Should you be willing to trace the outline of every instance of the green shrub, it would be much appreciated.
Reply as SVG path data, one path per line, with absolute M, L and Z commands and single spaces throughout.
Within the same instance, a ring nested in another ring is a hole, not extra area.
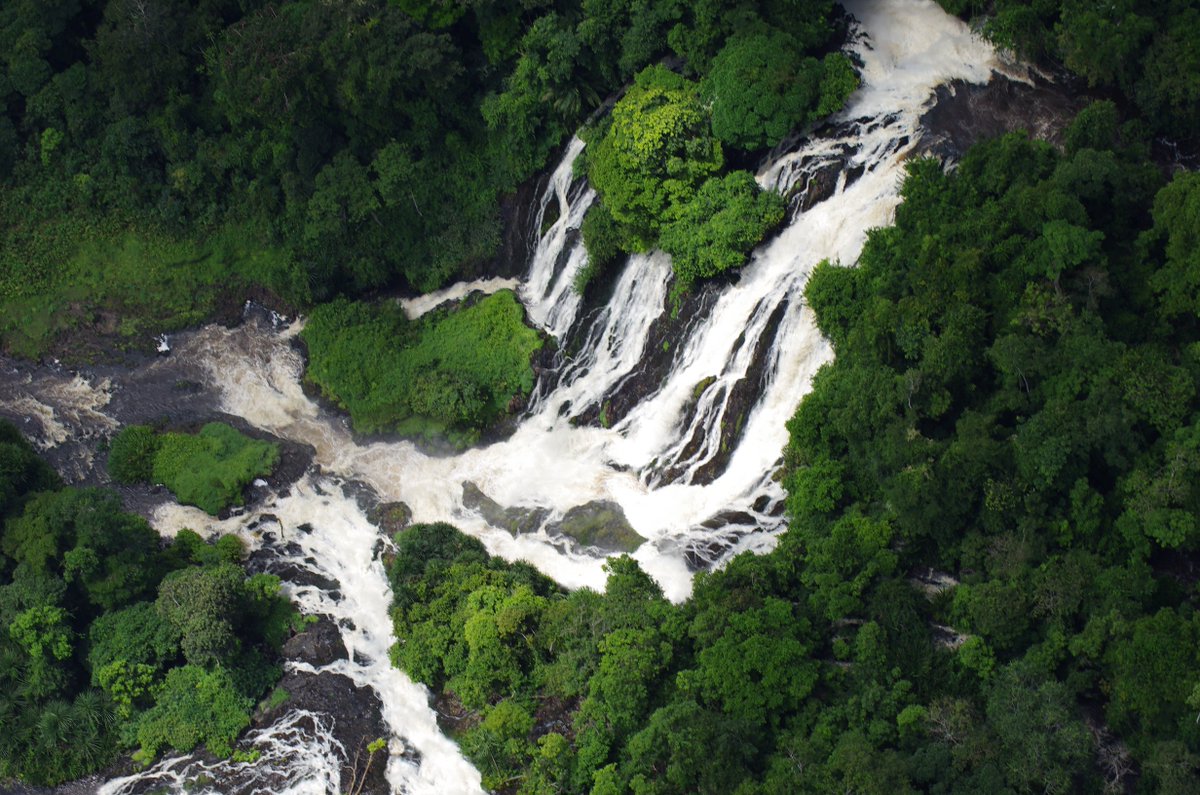
M 161 436 L 153 467 L 153 478 L 168 487 L 181 502 L 194 505 L 214 515 L 227 506 L 242 503 L 242 490 L 256 478 L 269 475 L 279 458 L 278 446 L 272 443 L 251 439 L 225 424 L 211 423 L 204 426 L 198 434 L 166 433 Z
M 794 128 L 807 119 L 818 104 L 821 92 L 822 68 L 818 59 L 804 56 L 792 37 L 779 30 L 731 38 L 714 60 L 711 71 L 702 85 L 703 95 L 711 104 L 713 134 L 724 143 L 747 151 L 774 146 Z
M 150 426 L 142 425 L 132 425 L 124 428 L 112 439 L 108 460 L 108 471 L 115 482 L 127 484 L 149 482 L 153 474 L 154 458 L 159 446 L 158 436 Z
M 649 67 L 639 73 L 627 94 L 613 108 L 611 125 L 588 157 L 588 177 L 615 219 L 627 229 L 635 250 L 649 250 L 663 225 L 669 221 L 674 210 L 690 199 L 707 177 L 720 171 L 724 161 L 720 143 L 709 132 L 710 122 L 696 84 L 660 66 Z
M 663 249 L 672 255 L 676 277 L 675 294 L 685 291 L 699 279 L 711 277 L 744 264 L 750 251 L 767 233 L 781 222 L 784 216 L 785 202 L 777 193 L 760 190 L 750 172 L 736 171 L 722 177 L 708 180 L 693 199 L 682 208 L 678 219 L 664 229 L 660 242 Z
M 482 429 L 505 413 L 514 397 L 527 395 L 534 384 L 530 358 L 543 345 L 540 334 L 524 324 L 522 307 L 510 291 L 501 291 L 463 309 L 432 313 L 413 323 L 406 320 L 394 305 L 369 305 L 338 300 L 315 309 L 302 335 L 309 347 L 308 379 L 350 413 L 355 429 L 362 432 L 396 431 L 408 437 L 444 437 L 461 446 L 474 442 Z
M 810 121 L 822 118 L 839 110 L 845 105 L 848 98 L 860 85 L 859 74 L 849 57 L 839 51 L 825 55 L 821 63 L 822 71 L 819 102 L 809 116 Z
M 252 701 L 239 694 L 228 672 L 219 667 L 209 671 L 193 664 L 171 669 L 167 675 L 154 707 L 145 712 L 137 726 L 137 735 L 141 748 L 138 755 L 144 762 L 153 759 L 164 747 L 186 753 L 203 743 L 211 753 L 228 758 L 238 734 L 249 725 Z
M 587 212 L 581 228 L 585 249 L 587 253 L 587 262 L 576 275 L 573 285 L 576 292 L 582 293 L 591 282 L 633 247 L 623 227 L 615 220 L 605 204 L 598 200 Z

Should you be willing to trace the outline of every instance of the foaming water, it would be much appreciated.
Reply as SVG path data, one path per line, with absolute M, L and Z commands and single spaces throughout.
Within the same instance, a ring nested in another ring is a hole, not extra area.
M 543 194 L 535 225 L 543 227 L 520 292 L 532 320 L 560 339 L 571 333 L 583 341 L 532 399 L 532 408 L 509 440 L 448 457 L 427 456 L 408 442 L 355 443 L 342 420 L 325 415 L 300 389 L 301 362 L 288 343 L 298 326 L 278 335 L 247 327 L 231 331 L 212 329 L 193 339 L 186 354 L 206 361 L 227 410 L 279 435 L 312 444 L 324 469 L 367 482 L 385 499 L 406 501 L 417 521 L 448 520 L 482 539 L 493 553 L 530 561 L 567 586 L 603 587 L 602 557 L 572 549 L 541 531 L 514 537 L 463 505 L 461 485 L 469 480 L 502 506 L 546 509 L 550 520 L 593 500 L 618 502 L 634 530 L 648 540 L 633 554 L 675 600 L 690 593 L 689 561 L 715 563 L 742 549 L 768 549 L 778 528 L 782 490 L 774 478 L 786 438 L 785 423 L 816 372 L 832 355 L 802 297 L 810 271 L 823 259 L 854 263 L 870 229 L 891 222 L 904 160 L 919 138 L 918 117 L 937 84 L 953 79 L 983 82 L 1002 66 L 990 47 L 929 0 L 859 0 L 845 4 L 862 25 L 855 49 L 862 60 L 864 85 L 829 129 L 765 165 L 756 177 L 765 188 L 805 195 L 816 172 L 834 166 L 839 172 L 830 194 L 794 214 L 786 230 L 756 251 L 737 283 L 722 290 L 706 317 L 692 327 L 657 388 L 612 428 L 572 422 L 619 391 L 646 356 L 651 325 L 664 314 L 671 273 L 669 258 L 660 252 L 631 256 L 600 313 L 581 320 L 578 295 L 569 287 L 587 259 L 577 230 L 596 195 L 572 176 L 572 165 L 584 145 L 573 139 Z M 737 389 L 753 393 L 750 405 L 735 416 L 730 397 Z M 718 514 L 738 519 L 713 523 Z
M 338 583 L 332 591 L 315 584 L 284 583 L 285 591 L 304 613 L 329 616 L 339 628 L 348 656 L 316 669 L 304 663 L 289 663 L 295 670 L 341 674 L 359 686 L 372 688 L 381 701 L 383 721 L 390 730 L 386 777 L 393 792 L 434 793 L 481 793 L 480 777 L 451 740 L 440 732 L 425 688 L 391 665 L 387 652 L 394 641 L 389 613 L 392 594 L 380 555 L 392 545 L 367 518 L 358 504 L 331 479 L 309 474 L 293 486 L 287 496 L 269 500 L 269 513 L 215 520 L 194 509 L 165 506 L 156 512 L 152 522 L 162 531 L 177 531 L 181 524 L 208 535 L 214 532 L 239 534 L 251 549 L 268 542 L 281 563 L 317 576 L 313 581 Z M 170 791 L 222 792 L 234 781 L 238 790 L 303 794 L 337 792 L 356 750 L 343 748 L 327 718 L 297 709 L 269 727 L 251 733 L 238 747 L 264 754 L 254 765 L 228 761 L 202 761 L 190 755 L 163 760 L 145 772 L 110 782 L 100 791 L 105 795 L 131 795 L 164 786 Z M 211 780 L 211 785 L 196 787 L 197 780 Z
M 520 285 L 516 279 L 508 278 L 487 278 L 466 282 L 460 282 L 438 291 L 411 298 L 401 299 L 399 303 L 409 319 L 415 319 L 444 303 L 456 301 L 474 292 L 489 294 L 505 289 L 515 289 Z
M 305 610 L 335 617 L 351 655 L 327 668 L 377 692 L 391 736 L 387 777 L 393 792 L 479 793 L 480 777 L 438 730 L 425 690 L 388 665 L 390 593 L 378 555 L 388 544 L 329 477 L 363 481 L 384 499 L 407 502 L 417 522 L 448 521 L 482 540 L 490 551 L 509 559 L 523 558 L 568 587 L 604 587 L 603 555 L 566 544 L 542 527 L 518 536 L 493 526 L 462 500 L 463 483 L 470 482 L 502 506 L 541 509 L 550 522 L 576 507 L 601 499 L 617 503 L 644 543 L 633 555 L 675 601 L 687 598 L 694 565 L 716 565 L 741 550 L 769 550 L 781 525 L 782 490 L 775 479 L 786 438 L 785 422 L 831 353 L 803 299 L 804 284 L 822 259 L 855 263 L 869 229 L 891 222 L 904 163 L 920 136 L 918 118 L 937 85 L 953 79 L 984 83 L 1002 65 L 988 46 L 930 0 L 850 0 L 844 4 L 862 26 L 854 47 L 862 61 L 864 86 L 831 124 L 771 159 L 756 175 L 760 185 L 792 196 L 788 227 L 756 251 L 737 282 L 722 288 L 669 353 L 669 364 L 622 419 L 609 424 L 603 407 L 628 386 L 650 353 L 651 329 L 664 316 L 671 274 L 669 259 L 659 251 L 629 258 L 605 306 L 583 317 L 572 284 L 587 258 L 577 231 L 596 194 L 573 176 L 573 164 L 585 145 L 574 139 L 551 176 L 535 217 L 538 239 L 519 293 L 532 321 L 559 339 L 577 342 L 538 385 L 526 415 L 508 440 L 449 456 L 431 456 L 405 441 L 358 443 L 343 418 L 324 411 L 302 391 L 303 362 L 293 343 L 302 322 L 283 327 L 249 322 L 233 330 L 215 326 L 172 338 L 172 359 L 188 363 L 220 395 L 221 409 L 275 435 L 313 446 L 319 474 L 311 474 L 268 506 L 286 542 L 278 548 L 291 564 L 341 584 L 336 594 L 292 583 L 286 586 Z M 247 741 L 272 753 L 278 770 L 258 790 L 274 792 L 336 792 L 347 752 L 318 718 L 296 713 Z M 141 776 L 110 783 L 105 793 L 146 792 L 148 780 L 176 792 L 200 772 L 219 780 L 241 774 L 234 763 L 207 764 L 188 758 L 164 762 Z M 156 511 L 153 524 L 166 534 L 187 526 L 202 532 L 236 532 L 258 545 L 266 515 L 217 520 L 170 504 Z M 412 317 L 472 290 L 511 286 L 510 281 L 456 285 L 433 297 L 404 304 Z M 599 413 L 600 426 L 582 421 Z
M 29 375 L 19 375 L 14 373 L 0 389 L 0 403 L 8 412 L 21 417 L 37 427 L 28 429 L 35 444 L 43 450 L 51 449 L 73 438 L 88 437 L 106 434 L 116 428 L 116 422 L 103 411 L 112 398 L 112 385 L 110 379 L 90 379 L 77 374 L 53 374 L 35 379 Z
M 238 780 L 241 791 L 271 793 L 279 795 L 325 795 L 339 792 L 345 750 L 335 738 L 325 717 L 308 711 L 294 710 L 272 725 L 249 733 L 238 746 L 243 749 L 259 752 L 259 757 L 254 762 L 208 761 L 189 755 L 168 758 L 142 772 L 108 781 L 98 791 L 98 795 L 136 795 L 154 792 L 186 792 L 201 795 L 227 792 L 230 780 Z

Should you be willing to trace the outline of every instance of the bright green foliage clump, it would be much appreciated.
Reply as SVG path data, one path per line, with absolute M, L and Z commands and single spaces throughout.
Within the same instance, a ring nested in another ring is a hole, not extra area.
M 219 667 L 210 670 L 190 664 L 171 669 L 162 683 L 153 707 L 146 711 L 137 725 L 137 736 L 141 747 L 139 753 L 143 760 L 152 760 L 162 748 L 191 749 L 203 743 L 210 752 L 219 756 L 229 756 L 232 752 L 232 742 L 250 722 L 250 710 L 255 702 L 239 694 L 228 672 Z
M 688 201 L 707 177 L 720 170 L 723 160 L 720 144 L 710 134 L 708 116 L 702 104 L 696 84 L 660 66 L 652 66 L 639 73 L 632 88 L 613 109 L 610 126 L 588 156 L 588 177 L 601 195 L 613 218 L 630 231 L 636 251 L 651 247 L 663 224 L 672 218 L 677 208 Z
M 147 762 L 165 748 L 188 752 L 201 743 L 217 754 L 228 754 L 239 732 L 249 724 L 251 707 L 278 679 L 279 669 L 273 662 L 295 612 L 279 592 L 279 579 L 264 574 L 248 578 L 240 565 L 243 551 L 235 536 L 209 544 L 185 529 L 167 547 L 143 519 L 123 512 L 118 495 L 97 489 L 58 489 L 58 483 L 18 468 L 0 469 L 0 491 L 14 496 L 0 511 L 0 713 L 6 721 L 0 736 L 0 780 L 18 778 L 29 783 L 53 785 L 97 771 L 113 761 L 119 750 L 141 746 L 140 758 Z M 30 452 L 10 425 L 0 424 L 2 443 Z
M 112 440 L 108 462 L 109 473 L 120 483 L 158 482 L 167 486 L 181 502 L 198 506 L 213 516 L 228 506 L 242 503 L 244 490 L 254 479 L 269 475 L 278 461 L 279 451 L 277 444 L 253 439 L 222 423 L 208 423 L 196 434 L 168 432 L 159 434 L 147 426 L 127 426 Z
M 734 171 L 723 178 L 717 177 L 709 179 L 689 202 L 682 207 L 677 218 L 663 230 L 659 244 L 671 255 L 676 275 L 675 291 L 680 292 L 687 290 L 698 280 L 712 277 L 744 264 L 750 250 L 784 219 L 785 201 L 777 193 L 760 190 L 752 175 L 744 171 Z
M 107 465 L 109 473 L 115 482 L 129 484 L 148 482 L 153 478 L 154 459 L 160 444 L 159 436 L 152 427 L 141 425 L 132 425 L 124 427 L 111 441 Z
M 622 252 L 646 251 L 657 244 L 672 255 L 676 278 L 673 295 L 676 300 L 697 281 L 743 265 L 750 250 L 782 220 L 784 204 L 778 196 L 763 196 L 749 172 L 735 171 L 720 177 L 725 157 L 720 143 L 749 151 L 776 144 L 798 124 L 820 118 L 840 109 L 859 82 L 855 68 L 845 54 L 831 53 L 821 61 L 804 55 L 804 47 L 794 36 L 758 21 L 730 39 L 711 62 L 711 69 L 699 84 L 657 65 L 639 72 L 629 92 L 614 106 L 611 117 L 591 134 L 596 138 L 586 156 L 586 173 L 602 199 L 586 217 L 583 232 L 590 263 L 581 271 L 575 288 L 580 289 Z
M 525 325 L 522 307 L 510 291 L 502 291 L 455 311 L 429 313 L 415 322 L 407 320 L 397 305 L 371 305 L 338 300 L 315 309 L 302 334 L 310 353 L 306 377 L 350 413 L 356 430 L 369 433 L 387 431 L 425 438 L 445 437 L 462 447 L 477 440 L 480 432 L 508 411 L 513 400 L 527 395 L 533 387 L 532 355 L 544 344 L 540 335 Z
M 704 97 L 711 105 L 713 134 L 724 143 L 745 150 L 753 150 L 775 146 L 793 129 L 806 121 L 826 115 L 830 111 L 820 112 L 824 72 L 820 60 L 805 56 L 793 37 L 781 31 L 774 31 L 739 36 L 730 40 L 713 61 L 712 67 L 701 86 Z
M 214 515 L 229 505 L 241 504 L 243 490 L 256 478 L 269 475 L 278 461 L 279 453 L 277 444 L 253 439 L 222 423 L 208 423 L 197 434 L 165 433 L 160 437 L 158 449 L 154 456 L 153 479 L 167 486 L 181 502 L 195 505 Z

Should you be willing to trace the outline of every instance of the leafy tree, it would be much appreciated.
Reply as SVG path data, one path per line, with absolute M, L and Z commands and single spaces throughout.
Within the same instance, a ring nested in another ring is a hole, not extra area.
M 1196 231 L 1200 222 L 1200 177 L 1193 173 L 1181 172 L 1159 192 L 1154 202 L 1154 226 L 1152 234 L 1164 243 L 1166 264 L 1151 277 L 1151 282 L 1160 300 L 1161 311 L 1166 318 L 1194 315 L 1200 308 L 1200 284 L 1197 280 L 1200 235 Z
M 52 469 L 38 457 L 29 444 L 15 427 L 7 421 L 0 421 L 0 517 L 16 511 L 22 504 L 26 495 L 54 488 L 59 485 L 59 479 Z
M 119 610 L 102 614 L 89 627 L 88 662 L 95 684 L 99 671 L 118 663 L 135 666 L 147 666 L 156 671 L 161 671 L 175 661 L 180 652 L 178 630 L 161 617 L 154 602 L 142 601 Z
M 696 656 L 696 668 L 679 673 L 679 686 L 699 702 L 719 708 L 739 725 L 747 727 L 773 723 L 800 706 L 817 683 L 817 666 L 810 658 L 809 626 L 806 620 L 797 617 L 791 605 L 776 598 L 768 598 L 759 609 L 738 611 L 728 616 L 721 636 L 701 649 Z
M 810 118 L 818 103 L 821 91 L 822 69 L 818 59 L 802 56 L 803 51 L 794 38 L 781 31 L 773 31 L 733 37 L 717 55 L 701 88 L 704 97 L 712 106 L 712 128 L 714 136 L 724 143 L 737 148 L 750 151 L 775 146 L 794 128 Z
M 140 746 L 139 755 L 144 760 L 153 759 L 164 747 L 187 753 L 202 743 L 212 753 L 222 757 L 232 754 L 232 745 L 237 736 L 250 722 L 249 714 L 254 702 L 239 694 L 227 671 L 220 667 L 210 670 L 191 664 L 169 670 L 153 707 L 143 714 L 137 723 L 137 736 Z
M 163 580 L 156 603 L 157 614 L 178 634 L 183 654 L 191 665 L 209 666 L 230 660 L 241 647 L 234 622 L 242 606 L 244 575 L 238 567 L 227 564 L 206 568 L 189 568 L 174 572 Z
M 70 658 L 73 652 L 73 633 L 70 627 L 66 611 L 60 607 L 43 605 L 31 608 L 17 615 L 9 626 L 8 634 L 23 650 L 28 660 L 26 689 L 31 695 L 39 699 L 60 692 L 66 684 L 65 672 L 56 664 Z
M 699 279 L 712 277 L 744 264 L 750 251 L 771 230 L 783 220 L 785 203 L 777 193 L 760 190 L 749 172 L 735 171 L 722 178 L 714 177 L 707 180 L 690 200 L 679 209 L 677 218 L 663 229 L 660 244 L 670 254 L 677 279 L 676 292 L 687 290 Z
M 97 609 L 114 609 L 151 593 L 164 573 L 164 560 L 158 548 L 158 536 L 143 519 L 123 512 L 117 495 L 95 489 L 66 489 L 61 491 L 43 493 L 28 504 L 23 515 L 9 524 L 4 539 L 4 549 L 13 559 L 30 567 L 33 571 L 58 575 L 76 586 Z
M 1092 739 L 1087 729 L 1075 715 L 1069 692 L 1058 682 L 1040 680 L 1016 666 L 1008 666 L 998 674 L 988 694 L 987 717 L 1001 745 L 1000 754 L 1007 779 L 1017 791 L 1064 792 L 1077 791 L 1086 774 L 1086 767 L 1092 755 Z
M 526 740 L 534 726 L 534 718 L 515 701 L 505 700 L 490 708 L 482 722 L 463 736 L 462 742 L 465 752 L 472 757 L 487 760 L 487 766 L 483 772 L 484 786 L 492 790 L 502 788 L 521 776 L 520 770 L 527 764 L 531 747 Z
M 613 109 L 611 124 L 588 157 L 588 175 L 614 218 L 630 230 L 633 246 L 638 250 L 649 248 L 660 230 L 695 193 L 706 178 L 719 170 L 723 162 L 721 146 L 708 132 L 708 119 L 695 84 L 656 65 L 639 73 L 632 88 Z

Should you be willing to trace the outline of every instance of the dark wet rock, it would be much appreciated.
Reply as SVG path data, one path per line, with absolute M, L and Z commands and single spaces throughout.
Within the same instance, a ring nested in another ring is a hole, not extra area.
M 343 496 L 354 500 L 359 509 L 365 514 L 370 515 L 372 511 L 376 509 L 381 502 L 380 498 L 373 488 L 367 484 L 356 480 L 349 480 L 340 483 Z
M 824 162 L 796 183 L 784 198 L 788 200 L 789 216 L 793 218 L 798 214 L 804 212 L 833 195 L 836 189 L 839 175 L 843 170 L 846 162 L 843 158 Z
M 346 659 L 348 654 L 345 644 L 337 627 L 328 617 L 322 616 L 317 622 L 300 633 L 293 636 L 284 645 L 282 651 L 286 659 L 306 663 L 318 668 L 340 659 Z
M 1063 132 L 1078 111 L 1091 101 L 1079 81 L 1064 74 L 1055 77 L 1061 81 L 1053 83 L 1036 76 L 1032 85 L 997 75 L 985 85 L 979 85 L 957 80 L 936 88 L 934 103 L 919 121 L 924 131 L 917 152 L 956 161 L 976 142 L 1016 130 L 1024 130 L 1034 138 L 1060 145 Z
M 487 523 L 497 528 L 506 530 L 514 535 L 535 532 L 543 523 L 549 514 L 549 510 L 542 508 L 504 507 L 486 495 L 474 482 L 466 481 L 462 485 L 464 507 L 478 512 Z
M 404 502 L 389 502 L 378 505 L 369 515 L 369 519 L 375 524 L 386 534 L 390 536 L 404 529 L 412 522 L 412 509 Z
M 705 321 L 727 280 L 717 279 L 705 283 L 682 298 L 678 312 L 673 313 L 665 309 L 651 324 L 645 350 L 636 368 L 608 395 L 599 403 L 582 409 L 572 421 L 578 425 L 596 425 L 609 426 L 620 422 L 638 405 L 661 388 L 666 375 L 674 366 L 676 357 L 694 330 Z
M 546 532 L 550 535 L 563 535 L 572 539 L 582 547 L 595 549 L 604 552 L 632 552 L 646 540 L 634 531 L 628 522 L 620 505 L 611 501 L 597 500 L 572 508 L 561 519 L 546 525 Z
M 765 390 L 767 380 L 770 376 L 768 365 L 769 353 L 779 326 L 786 312 L 788 302 L 782 301 L 775 309 L 757 343 L 747 372 L 731 389 L 726 408 L 722 416 L 718 452 L 694 473 L 691 483 L 708 485 L 724 472 L 744 430 L 745 420 Z
M 741 525 L 752 527 L 756 525 L 757 521 L 753 515 L 743 511 L 724 511 L 705 521 L 702 526 L 711 529 L 718 529 L 730 525 Z
M 691 572 L 711 570 L 717 562 L 729 552 L 736 539 L 723 535 L 714 535 L 702 539 L 698 538 L 689 540 L 685 542 L 681 551 L 685 563 Z
M 272 548 L 264 547 L 252 552 L 247 559 L 246 566 L 248 572 L 271 574 L 292 585 L 303 587 L 312 587 L 328 593 L 332 593 L 339 590 L 341 585 L 336 579 L 319 574 L 281 556 Z
M 285 674 L 278 686 L 287 694 L 287 699 L 273 708 L 264 710 L 255 716 L 256 726 L 268 726 L 292 710 L 308 710 L 332 722 L 332 731 L 346 750 L 347 756 L 343 766 L 342 791 L 350 792 L 351 778 L 356 755 L 358 759 L 358 773 L 362 773 L 368 755 L 367 747 L 373 740 L 390 736 L 382 717 L 382 705 L 372 688 L 358 686 L 346 676 L 328 673 L 312 674 L 301 671 L 292 671 Z M 377 754 L 366 774 L 361 793 L 382 794 L 389 792 L 385 776 L 386 762 L 383 754 Z
M 475 270 L 467 269 L 461 277 L 467 280 L 484 276 L 517 277 L 523 275 L 532 253 L 538 229 L 534 228 L 540 206 L 540 198 L 549 180 L 550 168 L 524 181 L 514 193 L 503 196 L 500 201 L 501 241 L 496 255 L 489 260 L 481 261 Z M 549 162 L 557 163 L 557 159 Z
M 260 513 L 251 522 L 246 525 L 246 529 L 252 531 L 262 528 L 265 525 L 275 525 L 277 528 L 281 523 L 279 519 L 275 514 L 267 513 Z
M 579 698 L 569 699 L 554 696 L 546 696 L 540 699 L 534 717 L 534 728 L 531 735 L 534 740 L 552 732 L 560 734 L 568 738 L 573 737 L 575 732 L 573 718 L 578 709 L 580 702 Z
M 467 708 L 453 691 L 444 691 L 433 698 L 433 706 L 439 728 L 445 733 L 451 736 L 457 736 L 479 724 L 481 717 L 479 713 Z

